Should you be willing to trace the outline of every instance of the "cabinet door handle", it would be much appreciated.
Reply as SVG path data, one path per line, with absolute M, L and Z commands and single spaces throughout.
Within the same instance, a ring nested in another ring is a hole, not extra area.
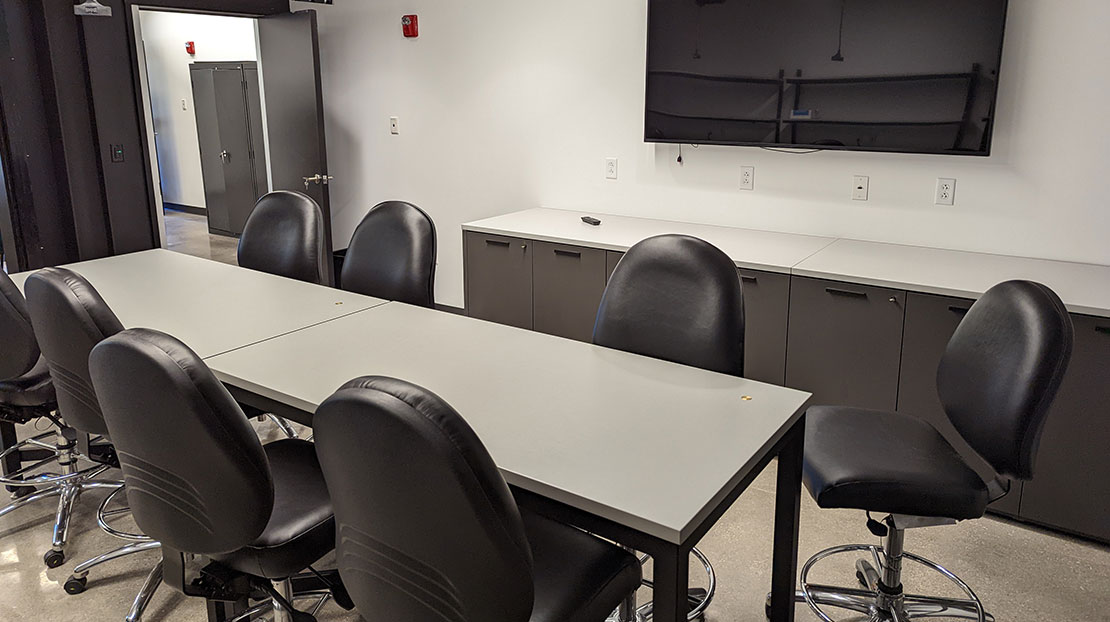
M 825 289 L 826 292 L 832 295 L 850 297 L 867 299 L 867 293 L 830 287 Z
M 510 243 L 507 241 L 496 240 L 490 239 L 486 239 L 485 241 L 487 245 L 496 246 L 509 247 Z
M 965 315 L 969 312 L 970 308 L 952 305 L 948 307 L 949 311 L 959 315 Z
M 1096 332 L 1108 335 L 1110 335 L 1110 326 L 1096 326 L 1095 329 Z
M 758 281 L 757 277 L 753 276 L 745 275 L 741 274 L 741 280 L 744 282 L 757 283 Z
M 554 251 L 555 255 L 571 257 L 580 258 L 582 253 L 578 251 L 573 251 L 555 248 Z

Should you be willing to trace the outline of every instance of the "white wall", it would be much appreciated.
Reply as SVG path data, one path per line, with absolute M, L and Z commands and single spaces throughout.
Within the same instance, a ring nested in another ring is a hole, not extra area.
M 1110 95 L 1110 51 L 1104 28 L 1110 21 L 1110 3 L 1100 0 L 1011 0 L 993 156 L 985 158 L 828 152 L 792 156 L 753 148 L 685 147 L 685 167 L 676 165 L 677 147 L 642 142 L 646 22 L 646 0 L 565 0 L 558 2 L 507 0 L 379 0 L 322 6 L 293 3 L 294 8 L 319 8 L 323 72 L 336 246 L 341 248 L 364 213 L 380 200 L 398 198 L 415 202 L 434 216 L 441 238 L 437 301 L 462 306 L 461 222 L 536 206 L 564 208 L 1110 264 L 1110 202 L 1102 196 L 1110 170 L 1110 115 L 1102 108 Z M 958 177 L 956 207 L 933 206 L 936 177 Z M 871 175 L 871 200 L 865 204 L 849 200 L 852 174 Z M 421 37 L 415 41 L 401 38 L 399 19 L 406 13 L 420 14 Z M 756 192 L 737 191 L 741 165 L 757 166 Z M 605 157 L 620 157 L 620 180 L 604 180 Z M 400 136 L 389 135 L 388 116 L 400 116 Z
M 255 61 L 257 55 L 253 19 L 151 11 L 140 11 L 140 23 L 146 54 L 153 122 L 157 133 L 158 157 L 164 201 L 197 207 L 205 207 L 205 198 L 189 67 L 192 62 Z M 197 55 L 191 57 L 184 48 L 187 41 L 196 42 Z M 187 109 L 183 109 L 181 100 L 186 100 Z

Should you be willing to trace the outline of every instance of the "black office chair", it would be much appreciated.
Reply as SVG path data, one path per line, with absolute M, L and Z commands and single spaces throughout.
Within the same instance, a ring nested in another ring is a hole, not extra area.
M 664 235 L 647 239 L 635 245 L 621 258 L 605 290 L 599 308 L 593 336 L 594 344 L 730 375 L 742 376 L 744 361 L 744 310 L 741 280 L 734 262 L 720 250 L 703 240 L 683 235 Z M 708 589 L 694 588 L 689 591 L 689 620 L 701 618 L 713 599 L 716 586 L 716 575 L 709 559 L 696 548 L 691 552 L 702 563 L 708 576 Z M 651 604 L 644 604 L 639 610 L 644 617 L 650 617 Z M 696 442 L 696 430 L 692 430 L 692 442 Z
M 474 622 L 602 622 L 640 582 L 640 566 L 634 556 L 589 534 L 519 509 L 490 455 L 464 419 L 438 396 L 418 386 L 391 378 L 365 377 L 348 382 L 318 408 L 314 421 L 317 452 L 334 503 L 338 529 L 337 554 L 340 572 L 356 605 L 367 620 Z
M 81 276 L 65 268 L 47 268 L 32 274 L 25 284 L 32 321 L 56 388 L 60 414 L 65 424 L 64 434 L 70 443 L 74 461 L 80 455 L 96 464 L 96 473 L 120 466 L 89 375 L 88 357 L 93 347 L 104 339 L 123 330 L 123 326 L 107 304 L 91 284 Z M 145 534 L 129 532 L 113 526 L 114 519 L 127 512 L 125 508 L 113 507 L 113 503 L 122 493 L 123 482 L 92 480 L 73 490 L 65 507 L 59 509 L 59 521 L 62 525 L 61 538 L 55 538 L 56 564 L 60 565 L 64 559 L 63 545 L 73 506 L 85 488 L 109 488 L 113 491 L 101 502 L 97 512 L 97 522 L 105 532 L 129 543 L 121 547 L 78 564 L 64 586 L 67 593 L 75 595 L 85 591 L 89 571 L 98 565 L 136 553 L 159 549 L 159 543 Z M 140 620 L 158 582 L 149 580 L 136 598 L 127 618 L 128 622 Z M 159 564 L 152 569 L 150 577 L 162 572 Z
M 803 566 L 797 602 L 807 602 L 820 620 L 831 621 L 822 605 L 869 615 L 871 620 L 902 620 L 942 616 L 984 621 L 992 619 L 970 586 L 936 563 L 904 551 L 905 529 L 949 524 L 982 517 L 988 504 L 1009 492 L 1008 480 L 1031 480 L 1043 424 L 1069 362 L 1074 332 L 1068 312 L 1054 292 L 1042 285 L 1026 281 L 1010 281 L 991 288 L 972 306 L 950 340 L 937 372 L 938 393 L 945 411 L 959 433 L 995 470 L 1000 477 L 986 483 L 932 425 L 915 416 L 840 406 L 815 406 L 807 410 L 804 471 L 804 483 L 820 507 L 867 510 L 869 530 L 882 539 L 882 546 L 852 545 L 830 548 L 815 555 Z M 968 597 L 959 599 L 906 594 L 902 588 L 902 560 L 910 560 L 945 575 Z M 845 552 L 868 552 L 871 561 L 861 559 L 855 563 L 860 589 L 809 584 L 807 575 L 818 561 Z M 871 518 L 870 512 L 889 514 L 880 522 Z
M 128 499 L 138 526 L 162 543 L 166 583 L 188 595 L 204 597 L 220 610 L 218 619 L 246 620 L 272 607 L 278 622 L 314 620 L 313 615 L 293 610 L 292 578 L 335 548 L 335 531 L 332 507 L 312 443 L 296 439 L 283 439 L 263 446 L 236 401 L 193 350 L 171 336 L 149 329 L 132 329 L 105 340 L 89 355 L 92 379 L 122 464 Z M 202 555 L 210 561 L 196 582 L 187 579 L 184 555 Z M 270 598 L 248 609 L 249 597 L 264 593 Z M 232 612 L 212 601 L 235 601 Z
M 388 201 L 375 206 L 363 219 L 355 231 L 345 256 L 339 282 L 342 289 L 366 295 L 430 308 L 434 308 L 434 284 L 436 261 L 436 231 L 432 219 L 417 206 L 401 201 Z
M 0 455 L 5 471 L 0 480 L 13 494 L 13 502 L 0 509 L 0 517 L 40 500 L 60 496 L 58 516 L 61 520 L 54 525 L 55 546 L 60 547 L 59 537 L 64 537 L 66 526 L 62 521 L 68 519 L 68 507 L 74 494 L 71 490 L 78 489 L 84 481 L 90 481 L 104 470 L 96 467 L 83 472 L 75 463 L 70 442 L 62 434 L 63 425 L 55 413 L 57 408 L 55 392 L 45 361 L 42 357 L 23 295 L 7 274 L 0 271 L 0 343 L 4 344 L 0 363 L 0 423 L 2 427 L 4 448 Z M 17 443 L 15 427 L 42 419 L 51 420 L 57 428 Z M 43 558 L 49 566 L 57 556 L 53 549 Z M 42 471 L 57 466 L 63 473 Z M 56 443 L 52 445 L 46 441 L 56 435 Z M 24 461 L 32 461 L 31 466 L 23 467 Z
M 299 192 L 287 191 L 273 191 L 260 198 L 247 220 L 238 247 L 238 263 L 242 267 L 321 285 L 328 285 L 324 216 L 321 209 L 312 198 Z M 297 433 L 290 423 L 283 418 L 244 405 L 250 416 L 260 419 L 267 417 L 289 438 L 297 438 Z
M 273 191 L 260 198 L 247 220 L 238 247 L 238 263 L 242 267 L 312 283 L 328 285 L 325 243 L 325 225 L 322 210 L 313 199 L 302 193 L 290 191 Z

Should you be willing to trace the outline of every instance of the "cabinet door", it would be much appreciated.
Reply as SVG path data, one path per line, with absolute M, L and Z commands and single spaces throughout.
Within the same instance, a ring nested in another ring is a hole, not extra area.
M 1110 435 L 1110 319 L 1072 315 L 1076 333 L 1073 356 L 1058 395 L 1048 415 L 1034 469 L 1034 478 L 1025 484 L 1020 511 L 1022 517 L 1110 542 L 1110 453 L 1107 449 Z
M 464 234 L 465 250 L 465 302 L 469 316 L 527 329 L 532 329 L 532 254 L 530 241 L 516 238 L 470 232 Z
M 616 268 L 617 264 L 624 255 L 624 253 L 619 251 L 606 251 L 606 272 L 605 277 L 607 282 Z
M 536 242 L 533 263 L 533 307 L 534 329 L 540 332 L 587 342 L 591 341 L 598 308 L 606 284 L 606 252 L 602 250 L 542 242 Z
M 787 344 L 787 324 L 789 309 L 790 279 L 788 275 L 743 269 L 739 271 L 742 282 L 745 311 L 745 357 L 744 376 L 751 379 L 778 385 L 785 384 Z
M 937 392 L 937 370 L 948 342 L 973 302 L 972 300 L 915 293 L 907 295 L 898 398 L 898 411 L 923 418 L 937 428 L 977 472 L 985 479 L 993 479 L 996 475 L 993 470 L 960 436 L 944 411 Z M 992 510 L 1013 515 L 1018 514 L 1022 490 L 1022 482 L 1012 482 L 1010 493 L 991 506 Z
M 896 405 L 905 295 L 904 291 L 799 277 L 793 277 L 791 283 L 787 369 L 787 385 L 814 393 L 814 404 L 835 404 L 894 411 Z

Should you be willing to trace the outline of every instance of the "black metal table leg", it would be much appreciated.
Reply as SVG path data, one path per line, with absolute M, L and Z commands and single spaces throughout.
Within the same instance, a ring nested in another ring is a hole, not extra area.
M 667 545 L 652 553 L 653 580 L 654 584 L 652 597 L 653 603 L 653 620 L 657 622 L 685 622 L 688 609 L 687 598 L 689 567 L 689 551 L 674 545 Z
M 18 442 L 15 424 L 5 421 L 0 421 L 0 451 L 4 451 L 13 446 Z M 3 463 L 0 467 L 5 476 L 17 471 L 21 468 L 21 458 L 19 452 L 14 452 L 4 458 Z M 17 487 L 7 486 L 8 492 L 17 492 Z
M 787 442 L 783 446 L 778 457 L 772 571 L 771 601 L 769 614 L 771 622 L 793 622 L 795 609 L 794 598 L 798 565 L 798 545 L 805 421 L 803 416 L 789 433 Z

